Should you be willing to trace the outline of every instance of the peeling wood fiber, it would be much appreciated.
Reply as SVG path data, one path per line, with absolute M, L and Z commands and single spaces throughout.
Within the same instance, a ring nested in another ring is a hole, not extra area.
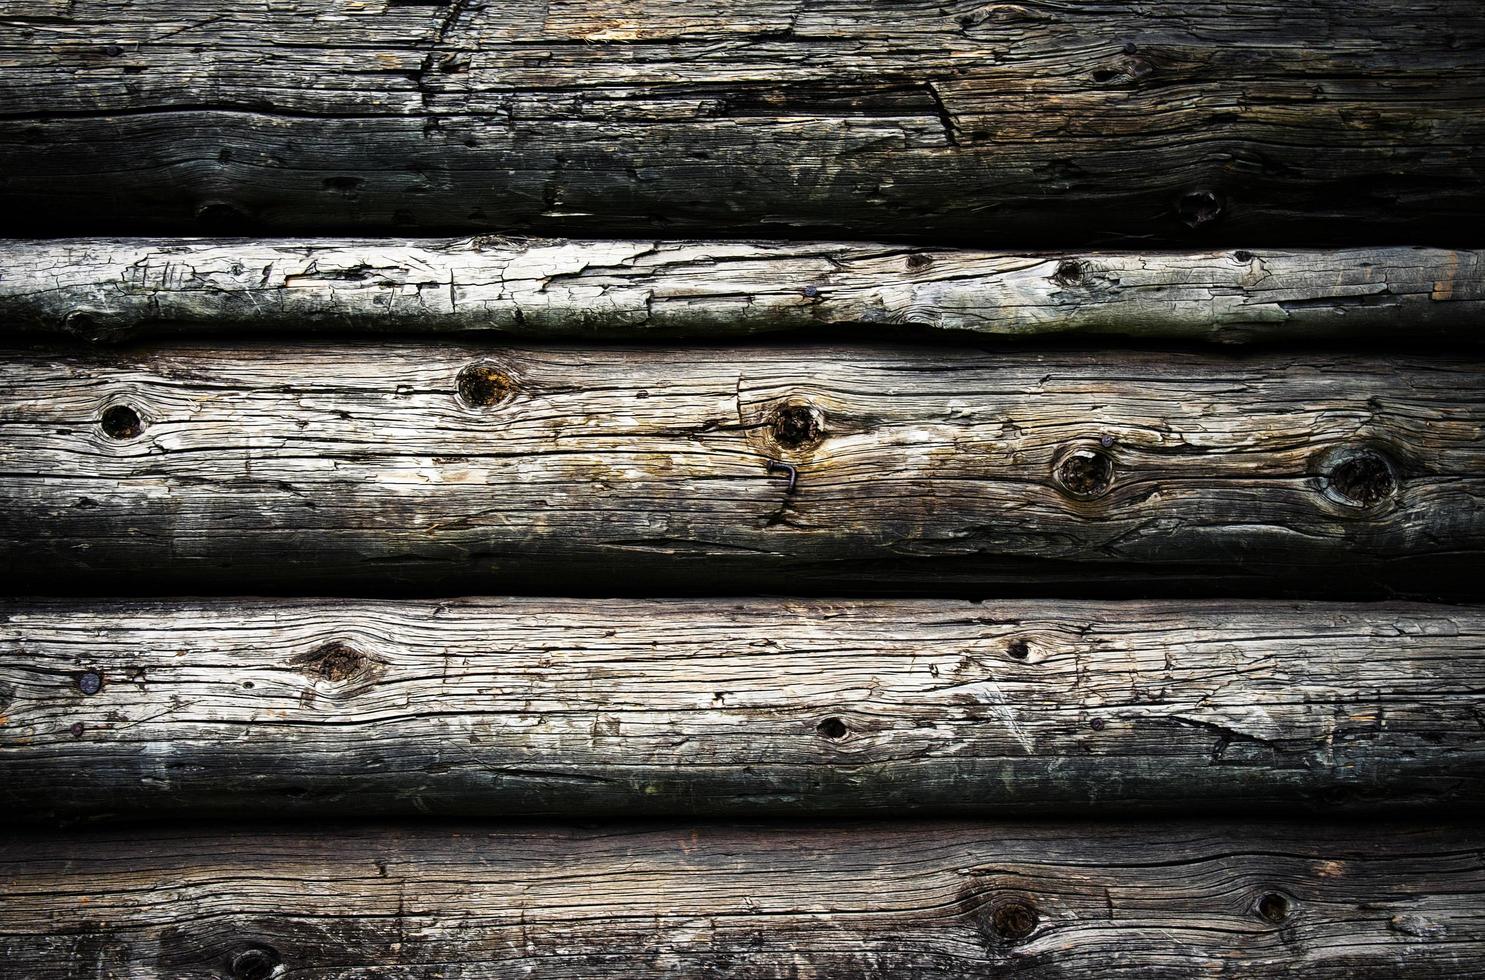
M 580 241 L 485 237 L 459 240 L 229 239 L 67 239 L 0 243 L 0 323 L 10 330 L 112 341 L 162 334 L 220 333 L 234 339 L 269 333 L 494 331 L 537 338 L 725 337 L 767 332 L 859 326 L 869 336 L 957 330 L 1000 335 L 1108 334 L 1207 341 L 1436 338 L 1476 342 L 1485 308 L 1485 263 L 1479 252 L 1408 248 L 1175 252 L 1074 252 L 1020 254 L 874 244 L 694 241 Z
M 210 0 L 0 0 L 0 210 L 13 234 L 511 232 L 611 237 L 726 236 L 901 238 L 1006 245 L 1106 242 L 1399 243 L 1465 244 L 1485 212 L 1485 12 L 1476 0 L 1398 4 L 1392 0 L 1196 0 L 1165 4 L 866 0 L 730 0 L 726 4 L 639 0 L 597 5 L 566 0 L 420 2 L 308 0 L 242 5 Z
M 1427 980 L 1468 976 L 1485 955 L 1485 872 L 1474 828 L 1451 824 L 1013 823 L 991 825 L 933 821 L 875 825 L 505 827 L 450 825 L 272 830 L 136 828 L 127 832 L 17 833 L 0 838 L 0 938 L 8 969 L 31 980 L 68 980 L 80 976 L 167 976 L 181 980 L 253 976 L 452 978 L 672 976 L 727 978 L 1114 978 L 1184 980 L 1197 976 L 1323 980 Z
M 0 566 L 18 590 L 227 590 L 452 589 L 632 594 L 675 588 L 760 591 L 1081 586 L 1307 592 L 1356 598 L 1382 589 L 1411 596 L 1471 588 L 1485 557 L 1485 366 L 1459 355 L 1366 357 L 1318 352 L 1185 352 L 810 346 L 646 348 L 397 343 L 10 352 L 0 366 Z
M 780 600 L 603 601 L 542 598 L 398 602 L 273 600 L 9 603 L 0 605 L 0 775 L 13 816 L 34 819 L 171 814 L 485 814 L 748 813 L 944 809 L 984 812 L 1222 807 L 1226 810 L 1485 804 L 1485 610 L 1441 606 L 1201 602 L 1151 603 Z

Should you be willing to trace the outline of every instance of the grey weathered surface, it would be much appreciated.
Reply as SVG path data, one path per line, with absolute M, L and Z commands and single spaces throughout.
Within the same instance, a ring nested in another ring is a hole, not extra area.
M 0 796 L 11 814 L 32 818 L 189 813 L 543 813 L 576 817 L 636 813 L 900 810 L 937 807 L 971 811 L 1217 807 L 1271 813 L 1276 808 L 1485 803 L 1485 610 L 1467 606 L 1239 603 L 480 599 L 385 602 L 282 600 L 0 603 Z
M 1050 582 L 1271 591 L 1286 586 L 1352 598 L 1382 586 L 1405 593 L 1466 589 L 1485 558 L 1485 365 L 1456 355 L 1371 357 L 1312 352 L 1273 354 L 811 346 L 663 348 L 301 344 L 284 346 L 188 346 L 71 352 L 14 350 L 0 364 L 0 560 L 16 591 L 57 588 L 130 593 L 183 589 L 541 589 L 610 594 L 671 588 L 784 592 L 807 588 L 1046 587 Z
M 510 827 L 455 825 L 270 830 L 138 828 L 119 833 L 11 834 L 0 840 L 0 952 L 10 975 L 38 980 L 99 976 L 206 978 L 232 977 L 401 978 L 615 977 L 1118 978 L 1185 980 L 1195 977 L 1417 980 L 1474 976 L 1485 957 L 1485 869 L 1475 828 L 1430 822 L 1401 825 L 959 823 L 934 821 L 876 825 Z
M 163 333 L 222 332 L 236 338 L 297 331 L 412 332 L 495 331 L 537 337 L 725 336 L 852 325 L 902 332 L 920 328 L 1013 335 L 1095 333 L 1219 341 L 1445 337 L 1476 342 L 1485 305 L 1485 264 L 1479 252 L 1419 248 L 1022 254 L 841 243 L 514 240 L 487 237 L 461 240 L 225 239 L 67 239 L 0 243 L 0 321 L 6 328 L 113 341 Z
M 860 238 L 902 236 L 989 243 L 1186 240 L 1353 244 L 1360 240 L 1469 244 L 1485 208 L 1485 14 L 1477 0 L 1400 4 L 1392 0 L 1190 0 L 1165 4 L 863 0 L 731 0 L 727 4 L 640 0 L 598 5 L 565 0 L 419 2 L 304 0 L 242 5 L 211 0 L 3 0 L 0 20 L 0 210 L 15 233 L 165 233 L 222 228 L 311 234 L 357 230 L 528 231 L 634 237 L 729 234 Z

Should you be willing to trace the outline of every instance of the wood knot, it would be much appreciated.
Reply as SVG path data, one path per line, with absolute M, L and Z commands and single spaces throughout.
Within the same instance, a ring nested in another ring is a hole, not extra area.
M 498 405 L 512 397 L 516 389 L 514 381 L 495 365 L 487 363 L 469 365 L 458 374 L 456 381 L 457 394 L 462 403 L 471 408 L 488 408 Z
M 269 980 L 279 974 L 282 960 L 277 951 L 268 946 L 254 945 L 241 950 L 232 956 L 229 966 L 230 973 L 234 980 Z
M 777 408 L 770 421 L 774 441 L 781 447 L 788 449 L 805 449 L 817 444 L 823 436 L 823 416 L 815 407 L 804 403 L 788 403 Z
M 322 179 L 322 186 L 325 190 L 346 195 L 350 195 L 361 189 L 365 182 L 363 178 L 348 176 L 338 175 Z
M 100 417 L 99 423 L 102 430 L 109 438 L 121 441 L 138 437 L 144 430 L 144 423 L 136 410 L 126 405 L 114 405 L 105 409 Z
M 998 895 L 991 897 L 982 910 L 982 920 L 990 937 L 994 940 L 1004 944 L 1018 943 L 1032 936 L 1040 922 L 1040 917 L 1033 903 L 1027 897 L 1016 895 Z
M 1292 910 L 1290 900 L 1284 895 L 1277 892 L 1271 892 L 1261 896 L 1255 904 L 1255 911 L 1261 918 L 1270 923 L 1277 925 L 1284 923 L 1291 915 Z
M 1108 66 L 1094 70 L 1091 75 L 1092 82 L 1100 86 L 1111 86 L 1136 84 L 1155 72 L 1155 66 L 1147 59 L 1139 57 L 1130 57 L 1126 56 Z
M 301 660 L 301 664 L 311 676 L 333 683 L 343 683 L 368 669 L 369 657 L 347 644 L 338 641 L 325 644 L 313 651 Z
M 1030 654 L 1030 647 L 1027 641 L 1023 639 L 1017 638 L 1009 642 L 1006 649 L 1007 656 L 1018 661 L 1024 661 L 1028 659 Z
M 1085 263 L 1076 259 L 1064 259 L 1059 263 L 1055 272 L 1051 278 L 1056 284 L 1066 287 L 1076 286 L 1082 283 L 1087 273 L 1087 267 Z
M 1077 447 L 1064 452 L 1054 464 L 1053 475 L 1057 487 L 1067 496 L 1080 500 L 1090 500 L 1101 496 L 1107 492 L 1113 483 L 1115 466 L 1113 458 L 1100 448 L 1086 447 Z
M 75 309 L 68 312 L 62 319 L 62 329 L 66 332 L 85 339 L 96 339 L 102 332 L 96 313 L 86 309 Z
M 1198 189 L 1182 195 L 1176 203 L 1176 213 L 1180 220 L 1189 227 L 1195 229 L 1211 223 L 1221 216 L 1225 208 L 1225 200 L 1216 192 L 1209 189 Z
M 816 726 L 816 731 L 823 737 L 835 741 L 842 739 L 848 734 L 849 730 L 845 723 L 838 717 L 830 717 L 823 720 Z
M 958 25 L 966 31 L 986 23 L 1010 25 L 1036 23 L 1056 22 L 1059 18 L 1049 12 L 1018 4 L 1006 3 L 990 3 L 958 17 Z
M 1327 454 L 1321 464 L 1321 488 L 1328 498 L 1345 506 L 1361 509 L 1374 507 L 1394 496 L 1399 488 L 1394 466 L 1384 454 L 1373 448 L 1344 448 Z

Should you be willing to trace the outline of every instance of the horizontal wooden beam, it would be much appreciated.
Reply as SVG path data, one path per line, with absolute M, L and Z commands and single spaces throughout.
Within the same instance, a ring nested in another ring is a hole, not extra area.
M 0 778 L 13 815 L 38 819 L 196 812 L 467 813 L 602 815 L 624 812 L 896 811 L 929 808 L 984 812 L 1078 808 L 1274 808 L 1485 803 L 1485 745 L 1478 736 L 1485 675 L 1485 609 L 1417 605 L 882 601 L 618 601 L 553 599 L 386 602 L 292 600 L 0 604 Z
M 687 3 L 632 2 L 613 12 L 569 0 L 458 3 L 316 0 L 225 6 L 218 0 L 9 0 L 0 11 L 0 210 L 11 233 L 103 233 L 523 231 L 566 234 L 899 237 L 1000 243 L 1120 241 L 1427 242 L 1468 245 L 1485 211 L 1485 14 L 1475 0 L 1400 6 L 1393 0 L 1342 0 L 1091 4 L 756 0 Z
M 1360 595 L 1461 590 L 1485 565 L 1485 365 L 1458 355 L 1355 356 L 1346 354 L 853 347 L 520 347 L 461 344 L 186 346 L 71 352 L 13 350 L 0 365 L 0 564 L 17 591 L 307 590 L 552 591 L 612 594 L 691 590 L 1044 589 L 1052 585 Z
M 718 337 L 848 326 L 898 334 L 937 330 L 1010 335 L 1099 334 L 1223 341 L 1442 337 L 1476 342 L 1485 305 L 1485 260 L 1479 252 L 1420 248 L 1023 254 L 839 243 L 518 240 L 486 237 L 462 240 L 210 239 L 71 239 L 0 242 L 0 322 L 8 328 L 100 340 L 120 340 L 161 333 L 224 333 L 236 339 L 272 332 L 416 332 L 495 331 L 541 338 Z
M 140 828 L 118 833 L 8 834 L 0 839 L 0 941 L 9 971 L 32 980 L 139 975 L 204 978 L 416 976 L 586 978 L 614 976 L 945 978 L 1184 978 L 1209 975 L 1326 980 L 1455 978 L 1474 975 L 1485 958 L 1485 873 L 1475 827 L 1432 824 L 965 824 L 934 821 L 878 825 L 514 827 L 479 825 L 261 830 Z

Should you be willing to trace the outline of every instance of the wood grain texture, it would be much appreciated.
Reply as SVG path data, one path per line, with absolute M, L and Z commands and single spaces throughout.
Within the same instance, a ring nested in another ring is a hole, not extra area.
M 572 0 L 515 0 L 507 3 L 296 0 L 246 6 L 210 0 L 3 0 L 0 20 L 0 210 L 15 233 L 175 233 L 218 230 L 293 233 L 505 231 L 616 236 L 910 237 L 981 244 L 1186 241 L 1353 244 L 1378 241 L 1468 245 L 1485 208 L 1485 14 L 1476 0 L 1305 0 L 1068 3 L 892 0 L 739 0 L 722 3 L 633 0 L 597 7 Z
M 1474 607 L 1199 603 L 488 600 L 382 602 L 290 600 L 0 604 L 0 795 L 13 815 L 39 819 L 178 813 L 547 814 L 606 817 L 618 813 L 961 810 L 976 811 L 1222 807 L 1225 811 L 1485 803 L 1485 611 Z
M 667 348 L 300 344 L 81 351 L 13 351 L 0 364 L 0 559 L 15 591 L 61 588 L 161 594 L 164 589 L 389 589 L 564 591 L 599 594 L 866 587 L 927 590 L 1056 584 L 1310 591 L 1356 598 L 1372 590 L 1466 589 L 1485 558 L 1485 366 L 1461 356 L 1351 356 L 1334 354 L 800 346 Z
M 1485 305 L 1485 261 L 1478 252 L 1419 248 L 1022 254 L 841 243 L 523 240 L 483 237 L 462 240 L 222 239 L 67 239 L 0 243 L 0 320 L 9 329 L 111 341 L 163 334 L 220 332 L 235 338 L 278 332 L 425 332 L 492 331 L 540 338 L 719 337 L 840 327 L 863 328 L 872 336 L 942 330 L 1007 335 L 1100 334 L 1222 341 L 1440 337 L 1475 342 Z
M 1485 867 L 1473 828 L 1428 823 L 1407 825 L 950 823 L 932 821 L 881 825 L 550 828 L 448 825 L 272 831 L 139 829 L 117 833 L 7 835 L 0 843 L 0 952 L 15 975 L 37 980 L 98 976 L 197 978 L 569 978 L 659 976 L 726 978 L 1125 978 L 1183 980 L 1196 976 L 1322 980 L 1458 978 L 1476 975 L 1485 959 Z

